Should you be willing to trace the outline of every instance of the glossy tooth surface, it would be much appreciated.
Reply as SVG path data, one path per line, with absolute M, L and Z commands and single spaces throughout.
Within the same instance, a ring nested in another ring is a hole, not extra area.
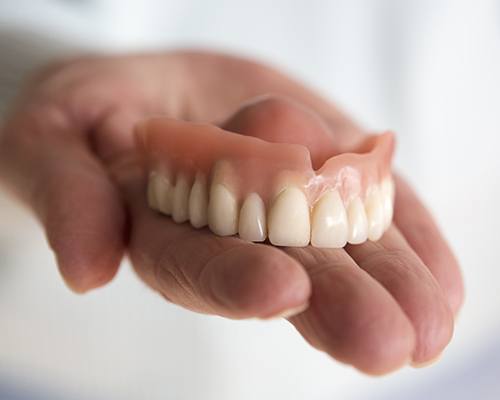
M 384 229 L 387 229 L 391 225 L 393 217 L 394 200 L 395 190 L 394 183 L 391 177 L 387 177 L 382 181 L 381 186 L 381 194 L 383 207 L 384 221 Z
M 368 239 L 374 241 L 378 240 L 382 235 L 384 231 L 385 223 L 385 219 L 383 205 L 383 200 L 381 192 L 377 185 L 374 185 L 369 191 L 365 201 L 365 207 L 368 223 Z
M 252 193 L 248 195 L 243 204 L 240 211 L 238 231 L 239 235 L 243 240 L 259 242 L 265 240 L 267 235 L 265 206 L 263 201 L 257 193 Z
M 341 248 L 346 245 L 348 233 L 348 225 L 347 216 L 344 205 L 338 191 L 327 191 L 315 205 L 312 215 L 312 219 L 311 244 L 316 247 L 329 248 Z
M 207 216 L 208 200 L 206 180 L 201 174 L 197 174 L 196 178 L 190 193 L 189 200 L 189 216 L 192 226 L 196 228 L 200 228 L 206 225 L 208 221 Z
M 366 214 L 365 209 L 363 203 L 359 197 L 356 197 L 350 202 L 347 210 L 347 214 L 349 226 L 348 242 L 352 244 L 359 244 L 365 242 L 367 238 L 368 230 L 368 223 Z
M 190 191 L 189 183 L 187 177 L 182 173 L 177 176 L 176 182 L 173 193 L 172 217 L 175 222 L 180 223 L 187 221 L 189 217 L 188 212 L 189 193 Z
M 308 245 L 310 238 L 310 222 L 309 209 L 306 197 L 302 191 L 295 187 L 288 187 L 279 194 L 271 207 L 268 217 L 268 233 L 271 243 L 275 245 L 286 246 L 294 246 L 299 247 Z
M 237 233 L 238 225 L 238 210 L 236 198 L 225 186 L 219 183 L 216 183 L 211 186 L 209 203 L 208 208 L 208 224 L 212 232 L 220 236 L 229 236 Z
M 165 214 L 169 215 L 171 212 L 171 194 L 172 188 L 170 183 L 166 176 L 160 173 L 156 172 L 152 172 L 150 176 L 148 188 L 148 202 L 151 207 Z

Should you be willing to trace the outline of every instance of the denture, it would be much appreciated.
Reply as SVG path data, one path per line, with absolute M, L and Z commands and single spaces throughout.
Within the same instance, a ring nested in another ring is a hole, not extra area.
M 137 132 L 146 162 L 145 166 L 148 176 L 147 200 L 150 207 L 179 223 L 190 222 L 193 227 L 199 229 L 207 226 L 215 234 L 221 236 L 237 235 L 245 241 L 262 242 L 268 240 L 272 245 L 301 247 L 309 245 L 324 248 L 343 248 L 347 243 L 354 244 L 378 240 L 391 223 L 393 214 L 394 186 L 391 174 L 391 161 L 394 149 L 394 138 L 391 132 L 367 136 L 352 153 L 331 154 L 330 158 L 323 157 L 320 164 L 312 158 L 309 149 L 301 144 L 279 143 L 231 132 L 212 125 L 187 122 L 156 116 L 138 125 Z

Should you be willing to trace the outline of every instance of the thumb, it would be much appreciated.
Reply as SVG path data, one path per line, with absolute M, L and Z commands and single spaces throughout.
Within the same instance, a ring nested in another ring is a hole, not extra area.
M 104 168 L 90 150 L 85 133 L 73 123 L 63 111 L 54 106 L 44 105 L 15 114 L 2 129 L 0 140 L 0 177 L 34 212 L 44 227 L 48 241 L 55 254 L 61 274 L 70 288 L 77 292 L 84 292 L 107 283 L 115 275 L 124 251 L 125 214 L 120 198 Z

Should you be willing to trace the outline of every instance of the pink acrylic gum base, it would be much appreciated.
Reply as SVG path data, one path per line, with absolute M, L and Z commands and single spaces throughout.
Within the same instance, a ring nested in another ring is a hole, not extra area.
M 337 188 L 345 204 L 357 195 L 363 199 L 369 187 L 373 184 L 380 184 L 390 173 L 390 166 L 394 148 L 394 137 L 390 131 L 379 135 L 369 135 L 359 147 L 358 152 L 333 155 L 315 172 L 313 169 L 309 150 L 303 145 L 268 142 L 258 138 L 230 132 L 212 125 L 180 121 L 164 117 L 156 117 L 141 123 L 137 128 L 138 138 L 146 159 L 148 170 L 165 171 L 172 184 L 175 184 L 175 176 L 183 172 L 192 182 L 198 172 L 208 178 L 208 184 L 215 180 L 229 188 L 236 197 L 240 204 L 248 194 L 256 191 L 268 206 L 279 192 L 288 186 L 296 186 L 303 190 L 311 207 L 328 190 Z M 220 166 L 214 169 L 216 163 Z

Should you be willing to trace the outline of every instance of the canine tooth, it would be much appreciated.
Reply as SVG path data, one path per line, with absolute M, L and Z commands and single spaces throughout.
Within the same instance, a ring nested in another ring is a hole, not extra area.
M 338 190 L 326 192 L 315 205 L 312 215 L 312 219 L 311 244 L 316 247 L 329 248 L 343 248 L 347 242 L 348 230 L 347 214 Z
M 189 198 L 188 214 L 189 214 L 190 221 L 193 227 L 200 228 L 207 225 L 207 210 L 208 204 L 207 187 L 205 178 L 201 174 L 197 174 L 196 178 L 191 190 Z
M 288 187 L 279 194 L 271 207 L 268 218 L 268 224 L 269 238 L 272 244 L 283 246 L 307 246 L 310 239 L 310 222 L 309 209 L 306 197 L 302 191 L 295 187 Z
M 374 185 L 369 191 L 366 199 L 365 200 L 365 207 L 368 223 L 368 239 L 374 241 L 378 240 L 382 235 L 384 231 L 385 218 L 384 213 L 382 195 L 378 185 Z
M 347 212 L 349 227 L 348 242 L 352 244 L 359 244 L 364 242 L 367 238 L 367 233 L 368 225 L 367 218 L 364 207 L 363 203 L 359 197 L 355 197 L 349 204 Z
M 188 208 L 189 194 L 190 190 L 188 180 L 184 174 L 180 173 L 177 177 L 175 186 L 173 190 L 173 196 L 172 217 L 175 222 L 180 223 L 187 221 L 189 217 L 188 214 Z
M 248 195 L 243 204 L 240 211 L 238 232 L 240 237 L 245 240 L 259 242 L 265 240 L 267 235 L 265 206 L 263 201 L 257 193 L 252 193 Z
M 229 236 L 237 233 L 238 223 L 238 215 L 237 202 L 235 196 L 223 185 L 219 183 L 216 183 L 211 186 L 209 203 L 208 204 L 208 224 L 212 232 L 220 236 Z
M 383 208 L 384 220 L 384 229 L 387 229 L 390 225 L 392 221 L 393 216 L 394 200 L 394 196 L 395 192 L 394 183 L 389 176 L 382 181 L 381 186 L 381 192 Z

